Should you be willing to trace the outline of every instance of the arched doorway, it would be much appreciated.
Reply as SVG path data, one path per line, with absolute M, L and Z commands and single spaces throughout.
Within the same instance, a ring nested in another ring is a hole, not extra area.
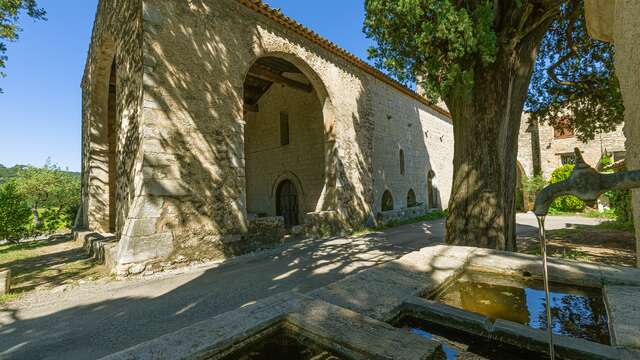
M 267 216 L 286 215 L 287 226 L 299 225 L 304 214 L 327 209 L 326 202 L 327 194 L 333 187 L 328 179 L 332 177 L 330 162 L 332 143 L 327 118 L 328 108 L 325 91 L 317 77 L 303 61 L 286 54 L 259 57 L 249 69 L 245 77 L 243 89 L 244 148 L 246 212 L 249 218 Z
M 107 113 L 107 126 L 108 148 L 107 164 L 108 177 L 109 209 L 108 213 L 109 221 L 109 233 L 116 233 L 116 213 L 117 209 L 116 190 L 116 175 L 117 171 L 116 166 L 116 160 L 117 124 L 117 73 L 117 66 L 114 58 L 111 66 L 109 86 Z
M 394 205 L 393 198 L 390 192 L 390 191 L 387 190 L 383 193 L 381 205 L 381 210 L 384 211 L 389 211 L 394 209 Z
M 284 180 L 278 185 L 276 193 L 276 215 L 284 217 L 285 227 L 290 228 L 299 224 L 298 192 L 294 184 L 289 180 Z
M 118 233 L 120 225 L 118 221 L 117 168 L 117 151 L 116 147 L 118 136 L 119 120 L 118 104 L 119 98 L 117 56 L 115 43 L 110 36 L 106 35 L 102 38 L 96 53 L 95 65 L 85 80 L 91 95 L 86 104 L 88 111 L 85 117 L 86 125 L 83 129 L 83 143 L 87 152 L 83 154 L 83 195 L 82 225 L 93 231 L 105 233 Z

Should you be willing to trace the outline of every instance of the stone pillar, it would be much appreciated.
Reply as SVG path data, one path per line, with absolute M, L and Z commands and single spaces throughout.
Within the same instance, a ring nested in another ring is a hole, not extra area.
M 6 269 L 4 270 L 0 270 L 0 295 L 4 295 L 9 293 L 10 291 L 11 277 L 11 271 L 10 269 Z
M 616 50 L 615 64 L 621 87 L 625 108 L 625 122 L 624 131 L 626 138 L 626 165 L 628 170 L 640 170 L 640 74 L 638 70 L 640 66 L 640 1 L 634 0 L 615 0 L 614 39 Z M 640 248 L 640 189 L 635 189 L 632 198 L 636 236 L 636 252 L 637 266 L 640 267 L 640 257 L 637 252 Z
M 621 88 L 625 109 L 625 122 L 624 131 L 626 138 L 626 166 L 628 170 L 640 170 L 640 74 L 638 70 L 640 66 L 640 1 L 634 0 L 585 0 L 585 9 L 590 36 L 598 39 L 614 43 L 616 52 L 615 57 L 615 65 Z M 633 190 L 633 209 L 636 234 L 636 255 L 640 248 L 640 189 Z M 640 266 L 640 258 L 637 254 L 637 266 Z

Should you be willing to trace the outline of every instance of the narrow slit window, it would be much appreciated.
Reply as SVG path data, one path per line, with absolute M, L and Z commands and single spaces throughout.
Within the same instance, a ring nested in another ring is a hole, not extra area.
M 289 144 L 290 143 L 289 124 L 289 118 L 288 113 L 284 112 L 280 112 L 280 135 L 281 145 L 284 146 Z

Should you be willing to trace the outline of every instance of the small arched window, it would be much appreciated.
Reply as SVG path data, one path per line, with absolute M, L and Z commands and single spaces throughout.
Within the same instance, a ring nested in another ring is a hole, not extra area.
M 388 211 L 393 210 L 393 199 L 391 194 L 387 189 L 383 194 L 382 198 L 381 209 L 383 211 Z
M 403 175 L 405 174 L 405 166 L 404 151 L 401 149 L 399 152 L 399 158 L 400 170 L 400 174 Z
M 411 189 L 410 189 L 407 194 L 407 206 L 408 208 L 416 206 L 416 197 L 415 192 Z
M 437 191 L 433 184 L 435 176 L 435 172 L 433 170 L 429 170 L 428 175 L 427 184 L 428 206 L 430 208 L 436 208 L 438 207 L 437 198 Z

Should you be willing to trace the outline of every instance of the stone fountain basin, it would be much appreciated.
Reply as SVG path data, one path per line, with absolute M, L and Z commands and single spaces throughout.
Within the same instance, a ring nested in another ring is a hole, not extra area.
M 221 359 L 274 330 L 283 327 L 346 359 L 442 359 L 444 355 L 439 343 L 393 327 L 394 320 L 405 316 L 417 318 L 455 330 L 481 336 L 541 353 L 547 351 L 546 331 L 503 320 L 492 321 L 485 316 L 426 299 L 428 295 L 454 281 L 463 273 L 489 273 L 509 277 L 542 278 L 541 257 L 482 249 L 439 245 L 424 248 L 395 260 L 349 276 L 339 281 L 305 294 L 289 291 L 247 305 L 107 357 L 108 359 Z M 640 359 L 640 270 L 554 259 L 549 260 L 550 281 L 570 286 L 601 288 L 608 316 L 611 346 L 567 336 L 554 336 L 559 357 L 571 359 Z
M 415 317 L 475 335 L 479 335 L 538 352 L 547 352 L 547 331 L 504 320 L 491 321 L 488 317 L 430 300 L 424 298 L 455 281 L 462 273 L 487 273 L 507 278 L 512 277 L 538 279 L 542 278 L 541 258 L 537 256 L 466 247 L 458 247 L 441 245 L 421 249 L 396 260 L 367 270 L 315 291 L 311 295 L 323 300 L 358 312 L 376 319 L 392 323 L 404 316 Z M 640 269 L 614 267 L 552 258 L 549 262 L 550 281 L 567 286 L 596 288 L 602 291 L 609 322 L 610 346 L 568 336 L 554 336 L 558 355 L 574 359 L 640 359 L 640 310 L 636 304 L 640 302 Z

